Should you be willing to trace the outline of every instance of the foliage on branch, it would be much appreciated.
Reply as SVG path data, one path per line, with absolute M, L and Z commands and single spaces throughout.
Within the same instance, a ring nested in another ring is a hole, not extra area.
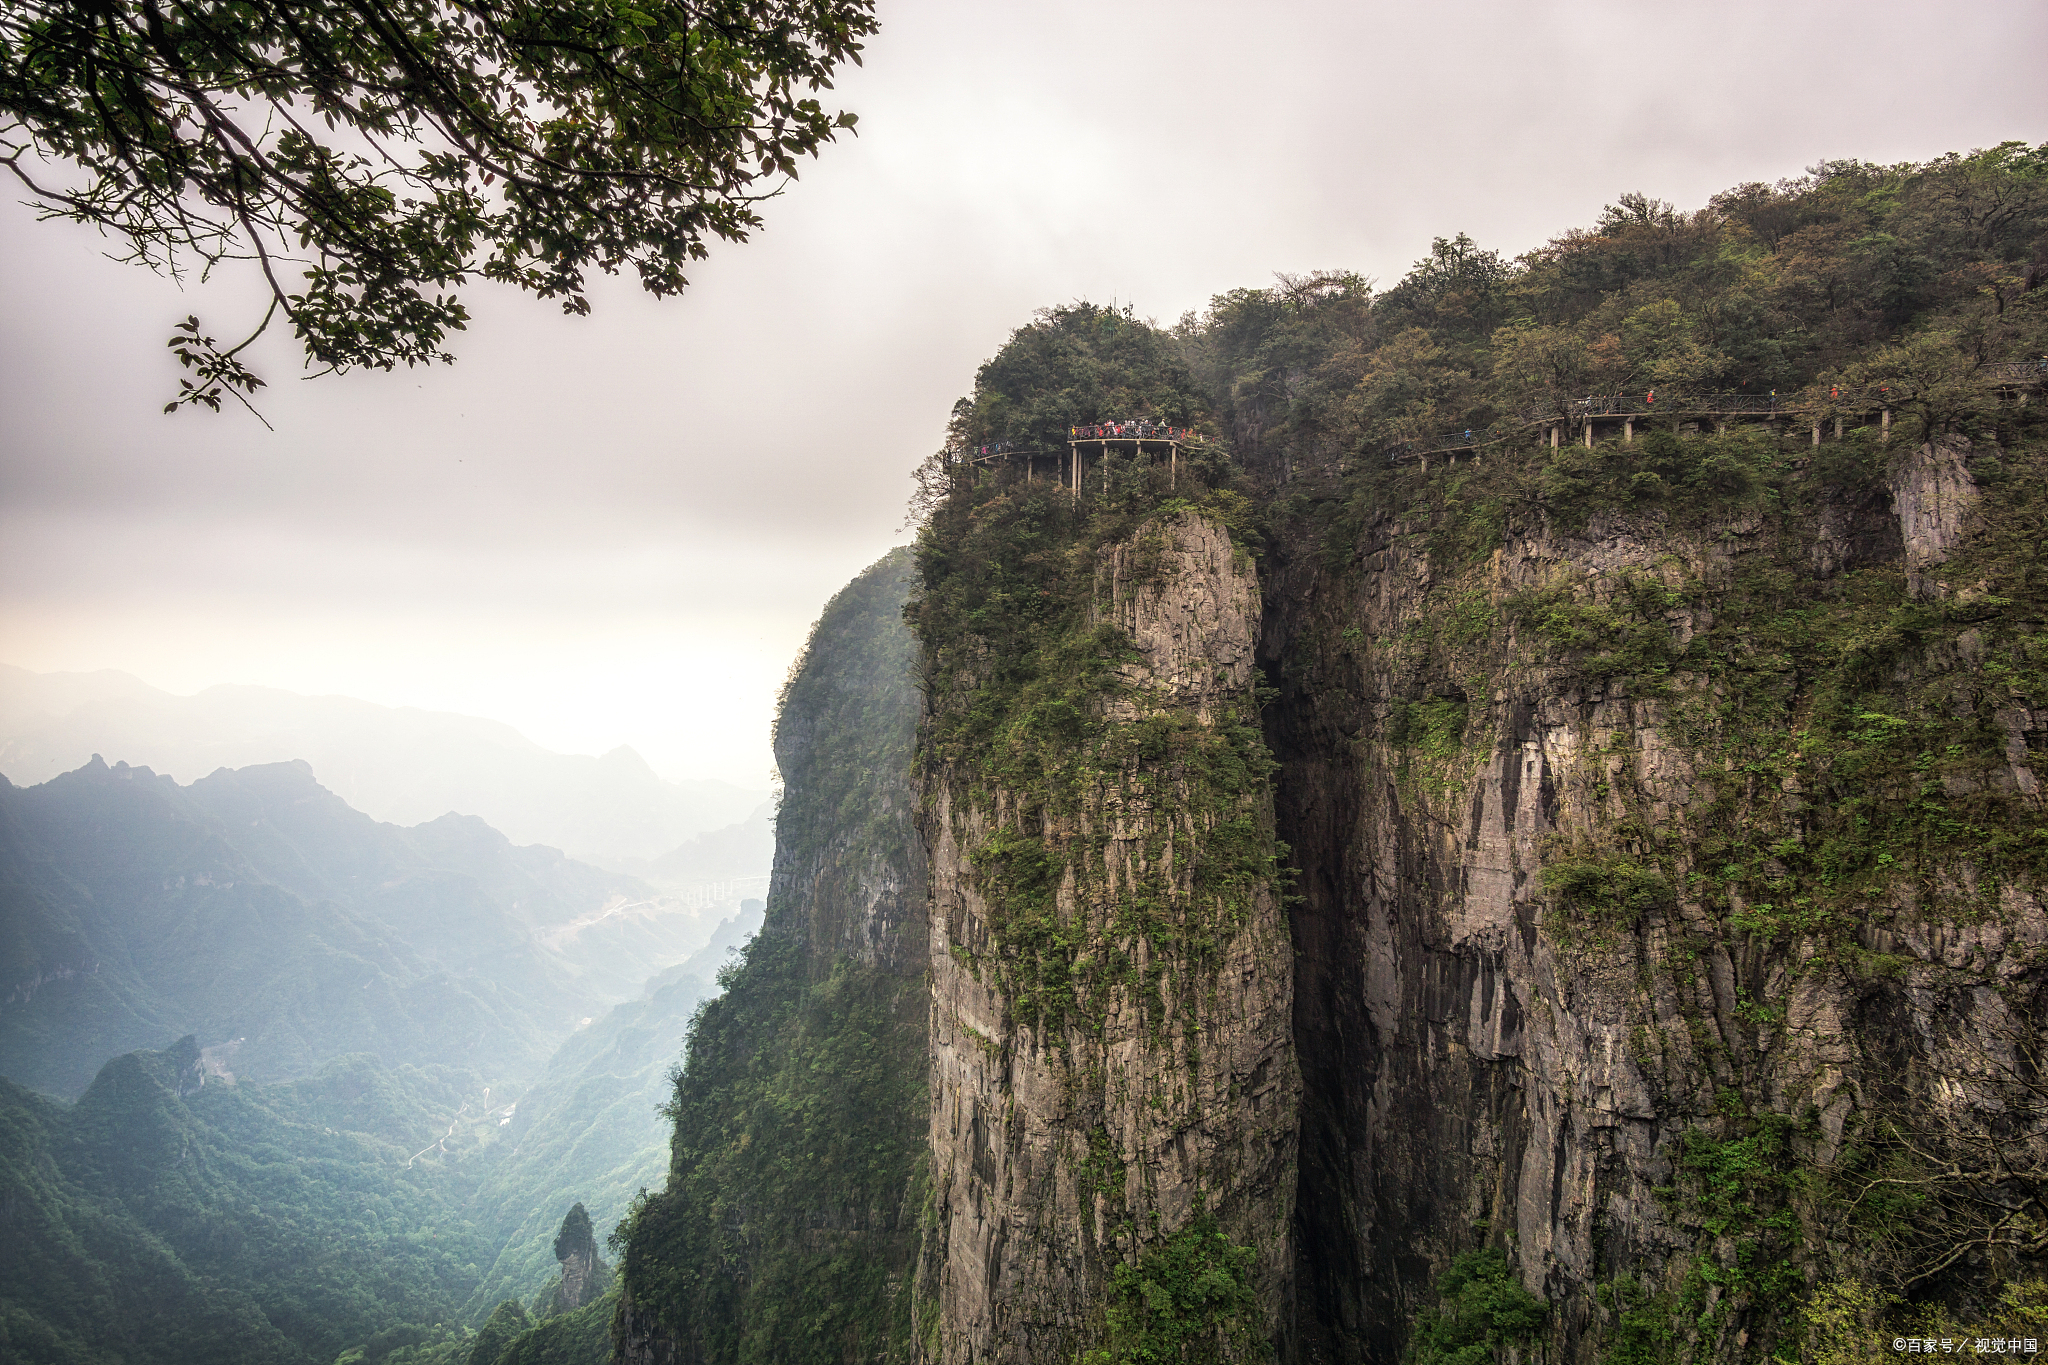
M 455 291 L 476 276 L 512 284 L 586 314 L 588 272 L 632 270 L 651 294 L 675 295 L 712 238 L 741 241 L 761 222 L 755 208 L 855 117 L 829 111 L 814 97 L 875 29 L 872 0 L 706 0 L 692 4 L 605 0 L 112 0 L 99 6 L 35 0 L 0 11 L 0 159 L 48 215 L 94 224 L 127 243 L 127 258 L 177 276 L 244 259 L 259 266 L 273 301 L 257 333 L 280 311 L 321 372 L 449 360 L 446 339 L 469 319 Z M 258 383 L 235 359 L 248 340 L 222 351 L 192 323 L 172 343 L 196 376 L 172 403 L 216 407 L 225 392 L 240 398 Z

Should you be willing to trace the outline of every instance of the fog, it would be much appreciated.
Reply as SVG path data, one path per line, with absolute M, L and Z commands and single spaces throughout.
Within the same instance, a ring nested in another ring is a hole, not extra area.
M 633 745 L 664 774 L 762 783 L 773 693 L 820 605 L 854 573 L 901 540 L 909 470 L 938 443 L 946 412 L 982 362 L 1037 308 L 1078 299 L 1126 302 L 1163 323 L 1275 272 L 1347 267 L 1392 284 L 1437 236 L 1463 231 L 1510 255 L 1537 245 L 1634 189 L 1692 208 L 1734 182 L 1792 176 L 1821 158 L 1912 159 L 2048 133 L 2048 12 L 2037 3 L 1933 4 L 975 4 L 883 0 L 880 32 L 835 95 L 861 128 L 803 170 L 750 244 L 717 246 L 682 299 L 658 302 L 606 280 L 587 319 L 489 285 L 466 291 L 474 319 L 453 366 L 296 382 L 300 365 L 281 330 L 257 348 L 270 431 L 242 412 L 160 414 L 178 375 L 162 339 L 189 312 L 226 338 L 260 311 L 251 281 L 231 274 L 187 288 L 103 257 L 113 244 L 14 204 L 0 209 L 0 660 L 40 671 L 120 668 L 173 691 L 239 681 L 490 716 L 567 752 Z

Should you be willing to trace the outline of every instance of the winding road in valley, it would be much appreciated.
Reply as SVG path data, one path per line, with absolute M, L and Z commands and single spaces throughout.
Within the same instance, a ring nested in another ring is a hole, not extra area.
M 465 1100 L 441 1137 L 432 1142 L 408 1159 L 406 1169 L 411 1169 L 414 1163 L 429 1152 L 439 1149 L 445 1152 L 445 1143 L 454 1133 L 467 1109 L 467 1101 Z M 488 1106 L 489 1090 L 487 1087 L 484 1093 L 484 1104 Z

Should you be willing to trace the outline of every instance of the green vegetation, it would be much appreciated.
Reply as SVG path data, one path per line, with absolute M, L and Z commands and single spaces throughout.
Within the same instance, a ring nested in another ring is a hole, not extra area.
M 1180 1230 L 1144 1252 L 1138 1261 L 1119 1264 L 1110 1275 L 1104 1313 L 1104 1345 L 1082 1351 L 1079 1365 L 1209 1365 L 1270 1359 L 1262 1314 L 1253 1281 L 1257 1260 L 1256 1250 L 1232 1243 L 1211 1213 L 1201 1211 Z
M 1493 1365 L 1536 1344 L 1547 1317 L 1548 1305 L 1531 1293 L 1510 1273 L 1505 1257 L 1496 1250 L 1460 1252 L 1434 1285 L 1439 1304 L 1419 1314 L 1411 1331 L 1405 1365 Z
M 1400 778 L 1416 783 L 1431 796 L 1441 796 L 1461 790 L 1467 775 L 1467 755 L 1463 742 L 1468 720 L 1468 703 L 1463 699 L 1441 698 L 1421 703 L 1394 702 L 1388 730 L 1388 740 L 1401 754 Z
M 1285 855 L 1263 815 L 1271 762 L 1261 734 L 1255 684 L 1221 697 L 1202 716 L 1127 678 L 1137 647 L 1113 620 L 1105 577 L 1116 563 L 1125 594 L 1157 586 L 1173 540 L 1212 525 L 1228 535 L 1242 564 L 1260 549 L 1249 502 L 1228 465 L 1207 454 L 1187 460 L 1176 478 L 1159 462 L 1117 456 L 1091 467 L 1079 495 L 1020 479 L 1014 466 L 991 477 L 956 476 L 931 508 L 917 547 L 922 586 L 909 614 L 920 645 L 929 717 L 922 743 L 926 770 L 946 773 L 969 804 L 985 807 L 1002 792 L 1007 815 L 968 856 L 991 915 L 989 961 L 1016 1016 L 1062 1047 L 1066 1025 L 1099 1029 L 1115 989 L 1134 989 L 1157 1006 L 1166 973 L 1207 968 L 1249 916 L 1256 891 L 1280 878 Z M 969 443 L 1007 434 L 1064 445 L 1067 425 L 1135 415 L 1199 425 L 1193 381 L 1164 335 L 1115 312 L 1080 306 L 1043 313 L 979 371 L 975 396 L 956 407 L 956 433 Z M 1129 884 L 1107 898 L 1106 834 L 1081 835 L 1080 820 L 1110 790 L 1144 801 L 1143 846 Z M 1071 871 L 1086 909 L 1075 919 L 1060 911 L 1056 890 Z M 1013 414 L 1031 414 L 1025 427 L 1008 426 Z
M 926 997 L 919 943 L 894 944 L 895 919 L 923 911 L 885 888 L 922 888 L 922 871 L 914 866 L 907 773 L 917 703 L 902 616 L 909 563 L 900 551 L 876 565 L 828 605 L 785 689 L 776 729 L 776 755 L 788 785 L 778 820 L 778 869 L 762 933 L 719 978 L 726 992 L 698 1012 L 668 1112 L 674 1127 L 668 1184 L 637 1202 L 616 1237 L 626 1308 L 707 1362 L 826 1362 L 908 1358 L 912 1332 L 908 1279 L 917 1254 L 924 1170 Z
M 0 1322 L 11 1359 L 51 1363 L 248 1361 L 321 1364 L 397 1322 L 454 1322 L 490 1250 L 461 1214 L 467 1183 L 442 1160 L 406 1161 L 446 1126 L 476 1078 L 429 1072 L 373 1073 L 365 1059 L 342 1060 L 306 1084 L 272 1087 L 199 1087 L 198 1050 L 189 1038 L 167 1052 L 130 1054 L 110 1062 L 76 1106 L 62 1107 L 0 1081 L 0 1197 L 9 1209 L 12 1249 L 0 1262 Z
M 1542 883 L 1566 918 L 1565 923 L 1549 925 L 1555 938 L 1570 938 L 1572 922 L 1584 923 L 1599 936 L 1633 932 L 1648 913 L 1674 908 L 1675 898 L 1670 884 L 1661 874 L 1624 855 L 1602 856 L 1588 852 L 1576 856 L 1566 855 L 1547 859 L 1541 870 Z
M 25 180 L 48 214 L 92 223 L 131 244 L 136 262 L 201 278 L 225 260 L 258 258 L 272 298 L 257 333 L 281 311 L 318 372 L 452 360 L 442 345 L 470 316 L 454 290 L 475 276 L 516 285 L 586 313 L 585 271 L 630 266 L 651 294 L 677 294 L 710 240 L 742 241 L 761 224 L 753 203 L 856 120 L 812 98 L 876 28 L 871 0 L 795 5 L 769 0 L 725 0 L 713 5 L 580 3 L 538 9 L 502 2 L 416 7 L 379 0 L 298 0 L 211 12 L 125 1 L 90 11 L 38 0 L 0 14 L 0 112 L 9 127 L 9 152 L 54 169 Z M 172 340 L 195 375 L 171 406 L 251 393 L 262 383 L 227 349 L 201 336 L 195 319 Z
M 1040 311 L 1033 325 L 1018 329 L 1000 352 L 977 371 L 974 395 L 956 403 L 949 435 L 961 446 L 1003 442 L 1064 458 L 1070 426 L 1097 421 L 1143 418 L 1178 427 L 1199 427 L 1208 416 L 1208 405 L 1194 377 L 1178 359 L 1172 337 L 1134 319 L 1128 307 L 1121 312 L 1085 303 Z
M 1799 180 L 1738 186 L 1691 214 L 1639 195 L 1626 195 L 1589 230 L 1574 230 L 1511 262 L 1461 236 L 1440 240 L 1404 280 L 1377 295 L 1356 275 L 1328 273 L 1220 295 L 1178 329 L 1183 356 L 1237 438 L 1237 457 L 1255 471 L 1349 469 L 1379 492 L 1375 505 L 1433 506 L 1439 530 L 1457 521 L 1497 538 L 1513 508 L 1533 501 L 1573 526 L 1598 509 L 1654 507 L 1691 521 L 1720 506 L 1769 497 L 1770 474 L 1797 452 L 1739 424 L 1712 446 L 1643 418 L 1634 445 L 1576 446 L 1584 418 L 1569 418 L 1560 449 L 1528 451 L 1536 432 L 1508 434 L 1518 412 L 1548 404 L 1570 413 L 1585 395 L 1657 393 L 1656 408 L 1679 409 L 1689 395 L 1720 391 L 1817 399 L 1887 388 L 1904 438 L 1918 442 L 1937 429 L 1980 436 L 2011 415 L 1980 377 L 1984 366 L 2048 353 L 2048 317 L 2029 273 L 2048 219 L 2048 148 L 2010 144 L 1920 164 L 1824 163 Z M 1442 480 L 1429 489 L 1375 463 L 1388 442 L 1469 431 L 1479 434 L 1507 479 Z M 1481 552 L 1487 539 L 1451 534 L 1443 549 Z M 1869 409 L 1844 404 L 1838 415 L 1861 427 Z
M 576 1310 L 543 1319 L 512 1340 L 492 1359 L 475 1361 L 475 1365 L 607 1365 L 613 1358 L 612 1323 L 617 1311 L 617 1292 L 613 1291 Z

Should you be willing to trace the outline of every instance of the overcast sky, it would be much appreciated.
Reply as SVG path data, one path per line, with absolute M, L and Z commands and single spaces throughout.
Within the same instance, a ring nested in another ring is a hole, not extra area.
M 1510 255 L 1537 245 L 1634 189 L 1692 208 L 1731 183 L 1791 176 L 1823 157 L 1893 161 L 2048 135 L 2048 7 L 2034 0 L 1927 3 L 1044 3 L 881 0 L 881 30 L 837 94 L 862 122 L 766 211 L 767 227 L 748 245 L 717 247 L 683 299 L 655 302 L 614 281 L 585 320 L 486 285 L 467 292 L 475 320 L 453 367 L 295 382 L 296 357 L 281 343 L 261 355 L 272 434 L 244 414 L 158 413 L 177 380 L 161 338 L 189 311 L 223 337 L 245 322 L 255 296 L 241 279 L 185 289 L 105 258 L 92 232 L 0 204 L 0 661 L 43 671 L 118 668 L 178 692 L 237 681 L 489 715 L 567 752 L 633 744 L 667 775 L 764 780 L 771 698 L 817 609 L 850 576 L 900 541 L 909 470 L 938 443 L 947 411 L 982 362 L 1038 307 L 1080 299 L 1125 301 L 1162 322 L 1275 272 L 1348 267 L 1392 284 L 1437 236 L 1463 231 Z

